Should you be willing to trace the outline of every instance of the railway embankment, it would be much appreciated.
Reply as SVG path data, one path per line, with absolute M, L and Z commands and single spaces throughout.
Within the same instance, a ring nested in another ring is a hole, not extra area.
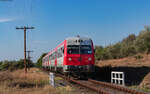
M 129 57 L 121 59 L 117 59 L 101 61 L 97 61 L 96 64 L 95 72 L 93 76 L 97 80 L 109 82 L 111 82 L 111 71 L 120 71 L 125 73 L 125 85 L 131 87 L 133 87 L 137 89 L 142 89 L 142 90 L 150 92 L 150 79 L 149 81 L 150 77 L 150 55 L 142 55 L 142 58 L 136 58 L 135 56 L 131 57 Z

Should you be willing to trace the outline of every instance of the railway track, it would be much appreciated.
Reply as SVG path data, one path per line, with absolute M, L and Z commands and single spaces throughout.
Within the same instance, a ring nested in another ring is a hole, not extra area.
M 94 91 L 98 93 L 99 94 L 148 94 L 143 92 L 142 92 L 127 88 L 122 86 L 116 85 L 109 83 L 98 81 L 90 79 L 86 80 L 77 80 L 71 77 L 70 78 L 60 74 L 54 74 L 57 76 L 61 77 L 66 80 L 77 84 L 81 86 L 85 87 Z
M 90 89 L 95 91 L 100 94 L 145 94 L 147 93 L 137 91 L 135 90 L 129 89 L 121 86 L 115 85 L 108 83 L 97 81 L 90 79 L 86 80 L 88 81 L 82 80 L 75 80 L 71 78 L 67 80 L 69 80 L 69 81 L 73 82 L 82 86 Z
M 100 85 L 101 89 L 105 90 L 106 91 L 110 93 L 108 94 L 148 94 L 143 92 L 142 92 L 131 89 L 127 88 L 122 86 L 116 85 L 109 83 L 99 81 L 91 80 L 93 79 L 88 79 L 89 82 L 92 82 L 96 84 Z
M 109 83 L 98 81 L 90 79 L 86 80 L 77 80 L 73 78 L 69 78 L 61 75 L 56 75 L 62 77 L 67 80 L 71 82 L 75 83 L 79 85 L 90 89 L 97 92 L 99 94 L 148 94 L 143 92 L 142 92 L 127 88 L 122 86 L 116 85 Z

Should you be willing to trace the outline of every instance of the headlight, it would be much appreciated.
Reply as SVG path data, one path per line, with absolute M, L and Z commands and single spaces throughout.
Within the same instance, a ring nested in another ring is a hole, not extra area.
M 69 58 L 67 59 L 70 61 L 73 59 Z
M 90 61 L 93 59 L 91 57 L 87 59 Z

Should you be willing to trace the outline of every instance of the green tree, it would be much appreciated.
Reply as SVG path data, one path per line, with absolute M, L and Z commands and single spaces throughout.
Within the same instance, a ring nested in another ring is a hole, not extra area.
M 102 59 L 102 54 L 104 49 L 103 46 L 95 46 L 95 59 L 98 60 Z
M 41 68 L 42 68 L 42 58 L 48 53 L 43 53 L 37 61 L 36 66 L 36 67 Z
M 141 31 L 135 42 L 136 48 L 136 50 L 140 53 L 150 53 L 150 27 L 149 26 L 145 26 L 144 30 Z
M 0 65 L 0 70 L 11 70 L 11 71 L 24 68 L 24 59 L 21 59 L 17 61 L 4 61 L 2 62 L 1 60 Z M 30 63 L 31 66 L 29 67 L 33 67 L 33 65 L 34 65 L 32 61 Z M 27 59 L 27 61 L 28 61 L 28 60 Z

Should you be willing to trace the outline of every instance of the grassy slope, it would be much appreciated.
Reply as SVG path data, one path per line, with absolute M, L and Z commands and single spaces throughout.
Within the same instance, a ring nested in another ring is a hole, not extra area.
M 96 64 L 97 66 L 102 67 L 106 66 L 119 67 L 144 67 L 142 66 L 150 67 L 150 54 L 148 55 L 141 55 L 144 57 L 140 59 L 136 59 L 133 55 L 133 57 L 129 57 L 121 59 L 106 60 L 102 61 L 97 61 Z

